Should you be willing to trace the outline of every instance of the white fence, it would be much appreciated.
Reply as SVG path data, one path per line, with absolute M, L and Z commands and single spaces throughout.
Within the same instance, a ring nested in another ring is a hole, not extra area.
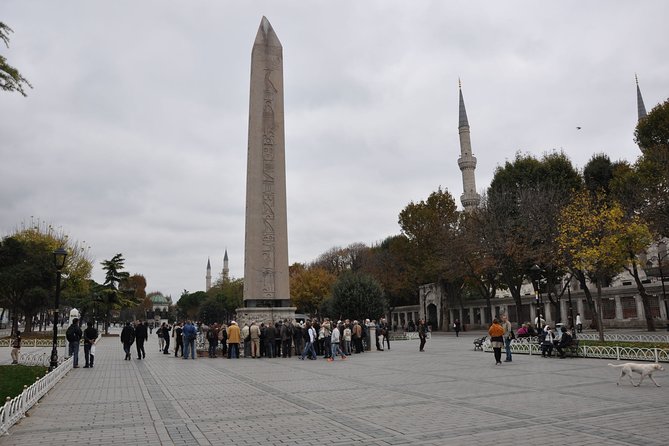
M 52 371 L 24 390 L 21 394 L 5 403 L 0 409 L 0 435 L 7 433 L 8 429 L 25 416 L 26 412 L 32 408 L 60 379 L 72 369 L 73 363 L 73 358 L 68 358 Z
M 669 335 L 651 335 L 613 334 L 609 334 L 605 333 L 604 336 L 605 341 L 635 342 L 650 342 L 657 343 L 655 342 L 669 343 Z M 584 334 L 586 333 L 582 333 L 577 335 L 578 339 L 583 340 L 588 340 L 599 341 L 599 335 L 592 333 Z
M 52 347 L 53 343 L 52 337 L 48 339 L 44 338 L 40 338 L 36 339 L 22 339 L 21 346 L 26 348 L 33 347 Z M 7 338 L 5 339 L 0 339 L 0 347 L 11 347 L 11 339 Z M 57 338 L 57 347 L 66 347 L 66 342 L 65 338 Z M 80 345 L 83 345 L 83 338 L 80 342 Z
M 605 359 L 628 360 L 662 362 L 669 362 L 669 349 L 649 348 L 623 347 L 591 346 L 580 346 L 576 349 L 578 357 Z M 541 355 L 541 350 L 540 345 L 535 342 L 517 342 L 513 341 L 511 345 L 511 351 L 518 354 Z M 487 340 L 484 345 L 484 351 L 493 352 L 489 342 Z

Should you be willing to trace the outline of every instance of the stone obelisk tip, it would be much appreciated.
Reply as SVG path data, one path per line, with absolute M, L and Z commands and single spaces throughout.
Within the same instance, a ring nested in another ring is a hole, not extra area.
M 282 46 L 268 19 L 263 15 L 255 40 L 254 45 L 265 45 L 269 46 L 282 47 Z

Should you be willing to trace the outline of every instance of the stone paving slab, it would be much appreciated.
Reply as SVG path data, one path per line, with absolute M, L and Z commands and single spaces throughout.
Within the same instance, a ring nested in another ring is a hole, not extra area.
M 91 445 L 312 445 L 325 442 L 335 445 L 469 445 L 489 442 L 498 445 L 551 444 L 622 445 L 666 446 L 669 435 L 669 371 L 656 374 L 656 380 L 665 387 L 657 388 L 648 381 L 636 389 L 627 382 L 616 386 L 618 371 L 606 365 L 610 360 L 576 358 L 562 360 L 515 354 L 513 362 L 495 366 L 492 354 L 473 351 L 472 341 L 480 333 L 467 333 L 458 337 L 436 334 L 428 342 L 425 353 L 418 352 L 418 341 L 393 341 L 391 350 L 354 355 L 347 361 L 301 361 L 297 359 L 242 359 L 236 360 L 200 358 L 194 361 L 158 353 L 156 336 L 149 338 L 146 360 L 125 361 L 118 338 L 105 338 L 98 344 L 95 369 L 74 369 L 21 421 L 0 438 L 0 445 L 69 445 L 76 443 Z

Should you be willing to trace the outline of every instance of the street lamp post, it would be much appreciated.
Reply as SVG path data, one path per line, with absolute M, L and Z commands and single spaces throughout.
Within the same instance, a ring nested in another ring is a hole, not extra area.
M 573 338 L 576 339 L 576 330 L 574 330 L 574 319 L 572 302 L 571 295 L 571 281 L 567 286 L 568 297 L 569 313 L 569 327 L 572 333 Z
M 542 270 L 539 266 L 535 264 L 530 269 L 533 277 L 536 278 L 535 295 L 535 303 L 537 306 L 537 317 L 535 323 L 538 335 L 540 333 L 540 329 L 542 317 L 542 313 L 543 305 L 542 297 L 540 289 L 540 282 Z
M 65 264 L 65 260 L 67 256 L 67 252 L 64 248 L 60 247 L 53 252 L 54 260 L 54 264 L 56 268 L 56 286 L 55 301 L 54 314 L 53 331 L 52 350 L 50 362 L 49 371 L 54 370 L 58 365 L 57 340 L 58 321 L 59 315 L 60 294 L 61 288 L 60 286 L 62 270 Z

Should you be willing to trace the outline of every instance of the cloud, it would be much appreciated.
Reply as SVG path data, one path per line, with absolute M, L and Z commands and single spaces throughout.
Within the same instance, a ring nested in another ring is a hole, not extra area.
M 638 71 L 647 108 L 666 99 L 667 44 L 664 22 L 669 6 L 660 0 L 635 4 L 609 1 L 544 3 L 519 1 L 483 5 L 469 1 L 379 2 L 197 2 L 187 5 L 177 1 L 129 2 L 6 2 L 2 19 L 14 29 L 10 48 L 0 50 L 34 85 L 28 96 L 2 94 L 0 129 L 0 231 L 7 233 L 32 214 L 61 226 L 74 238 L 87 241 L 96 260 L 94 278 L 103 279 L 99 263 L 122 251 L 129 271 L 146 275 L 149 288 L 177 297 L 183 289 L 203 290 L 207 257 L 211 257 L 213 272 L 221 272 L 223 252 L 228 249 L 232 276 L 243 277 L 246 148 L 251 47 L 262 14 L 268 16 L 284 47 L 284 70 L 289 249 L 290 262 L 309 262 L 331 247 L 360 242 L 371 244 L 398 232 L 397 215 L 408 202 L 424 199 L 441 185 L 459 201 L 463 182 L 458 166 L 458 78 L 462 79 L 477 167 L 477 188 L 483 192 L 497 167 L 520 151 L 537 155 L 561 149 L 581 168 L 593 154 L 604 151 L 613 159 L 634 160 L 639 153 L 632 139 L 636 116 L 634 73 Z

